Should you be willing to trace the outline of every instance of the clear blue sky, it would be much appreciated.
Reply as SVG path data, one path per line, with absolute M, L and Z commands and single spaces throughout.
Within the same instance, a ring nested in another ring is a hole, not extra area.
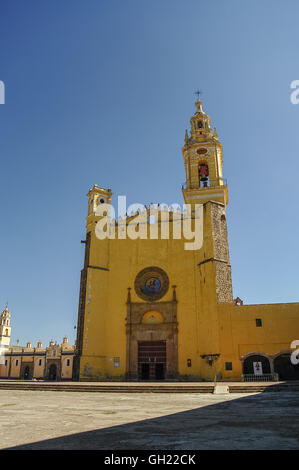
M 203 90 L 204 109 L 210 114 L 224 147 L 224 172 L 229 184 L 228 224 L 234 295 L 243 298 L 246 303 L 298 302 L 298 241 L 299 107 L 290 103 L 290 82 L 299 78 L 299 1 L 255 0 L 202 1 L 198 0 L 26 0 L 2 0 L 0 8 L 0 79 L 6 84 L 6 104 L 0 106 L 1 197 L 0 304 L 3 308 L 7 300 L 12 314 L 12 342 L 61 340 L 63 334 L 75 339 L 80 272 L 83 262 L 83 245 L 88 189 L 94 184 L 112 188 L 114 193 L 127 195 L 128 202 L 182 202 L 180 186 L 185 179 L 181 149 L 189 119 L 194 112 L 195 88 Z

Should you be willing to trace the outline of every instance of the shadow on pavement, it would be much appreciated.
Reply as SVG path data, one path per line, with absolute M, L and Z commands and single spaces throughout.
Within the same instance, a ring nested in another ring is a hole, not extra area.
M 243 397 L 230 395 L 226 395 L 226 401 L 178 413 L 85 432 L 78 433 L 8 448 L 13 450 L 26 449 L 38 450 L 42 449 L 85 450 L 89 449 L 116 450 L 141 450 L 157 450 L 162 449 L 175 450 L 258 449 L 299 449 L 299 436 L 298 432 L 299 418 L 299 393 L 289 392 L 251 394 Z

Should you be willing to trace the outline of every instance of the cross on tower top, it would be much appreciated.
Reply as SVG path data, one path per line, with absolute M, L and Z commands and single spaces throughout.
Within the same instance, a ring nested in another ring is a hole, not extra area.
M 201 94 L 202 96 L 202 91 L 198 89 L 194 92 L 194 93 L 197 98 L 198 101 Z

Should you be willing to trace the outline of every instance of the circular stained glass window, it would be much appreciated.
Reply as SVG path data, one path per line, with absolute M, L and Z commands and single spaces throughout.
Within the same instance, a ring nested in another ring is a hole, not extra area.
M 164 296 L 168 290 L 169 286 L 169 280 L 167 275 L 161 268 L 155 267 L 148 267 L 139 272 L 135 280 L 135 290 L 138 296 L 144 300 L 151 301 L 158 300 Z
M 145 289 L 147 293 L 151 294 L 155 294 L 159 292 L 161 288 L 161 282 L 158 278 L 154 277 L 150 277 L 145 283 Z

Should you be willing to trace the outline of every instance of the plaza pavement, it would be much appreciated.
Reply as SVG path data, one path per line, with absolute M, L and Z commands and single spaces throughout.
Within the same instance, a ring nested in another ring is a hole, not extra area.
M 0 401 L 1 449 L 78 449 L 133 450 L 144 449 L 153 450 L 166 449 L 170 450 L 235 449 L 299 449 L 299 391 L 215 395 L 208 393 L 108 393 L 23 390 L 0 390 Z

